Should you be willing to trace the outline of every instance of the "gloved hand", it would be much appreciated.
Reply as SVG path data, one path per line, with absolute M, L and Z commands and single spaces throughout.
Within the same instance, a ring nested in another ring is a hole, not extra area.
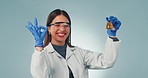
M 44 46 L 43 41 L 47 32 L 48 28 L 43 26 L 38 26 L 38 22 L 36 18 L 34 20 L 34 25 L 29 21 L 26 26 L 30 31 L 34 37 L 35 39 L 35 47 L 37 46 L 40 47 L 38 46 L 43 47 Z
M 115 29 L 116 30 L 107 30 L 108 35 L 111 36 L 116 36 L 116 33 L 119 28 L 120 28 L 121 24 L 121 23 L 117 18 L 113 16 L 108 16 L 110 17 L 106 17 L 106 19 L 107 21 L 112 23 Z

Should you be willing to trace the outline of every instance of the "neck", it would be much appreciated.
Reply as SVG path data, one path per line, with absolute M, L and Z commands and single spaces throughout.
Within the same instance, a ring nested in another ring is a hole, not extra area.
M 60 46 L 64 46 L 65 44 L 65 40 L 63 43 L 62 41 L 60 42 L 51 41 L 52 44 Z

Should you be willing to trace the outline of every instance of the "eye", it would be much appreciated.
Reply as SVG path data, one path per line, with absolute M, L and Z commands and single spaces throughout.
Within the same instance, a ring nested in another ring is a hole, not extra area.
M 65 27 L 69 27 L 69 24 L 67 23 L 63 23 L 64 28 Z
M 60 24 L 55 24 L 56 27 L 60 27 Z
M 64 25 L 64 27 L 69 27 L 68 23 L 67 25 Z

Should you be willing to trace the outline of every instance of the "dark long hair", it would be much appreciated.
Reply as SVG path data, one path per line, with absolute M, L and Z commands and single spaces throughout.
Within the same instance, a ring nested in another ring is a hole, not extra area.
M 71 45 L 71 21 L 69 16 L 67 12 L 63 10 L 59 9 L 56 9 L 52 11 L 48 16 L 46 26 L 49 26 L 55 17 L 59 15 L 63 15 L 69 20 L 70 28 L 70 33 L 68 37 L 67 38 L 65 43 L 70 47 L 74 47 Z M 50 35 L 48 31 L 47 31 L 44 42 L 44 47 L 46 47 L 51 41 L 51 36 L 52 38 L 51 33 Z

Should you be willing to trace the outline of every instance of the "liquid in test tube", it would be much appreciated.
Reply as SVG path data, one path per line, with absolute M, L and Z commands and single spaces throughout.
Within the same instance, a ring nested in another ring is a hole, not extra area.
M 115 30 L 115 29 L 112 23 L 111 22 L 107 22 L 106 27 L 106 29 L 111 30 Z

